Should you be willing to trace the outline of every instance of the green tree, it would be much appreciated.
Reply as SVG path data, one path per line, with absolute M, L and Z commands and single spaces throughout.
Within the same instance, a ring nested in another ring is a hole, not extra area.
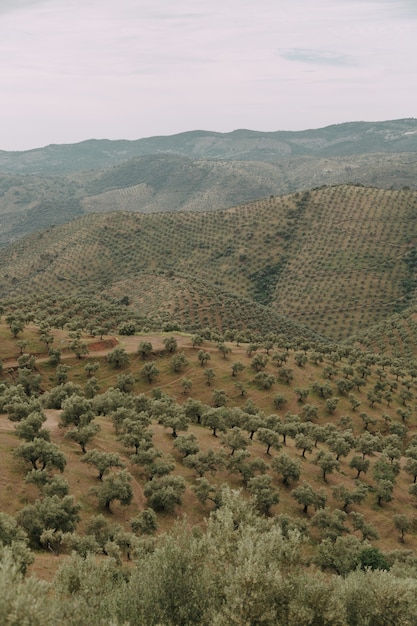
M 269 515 L 271 507 L 279 502 L 279 494 L 277 490 L 272 487 L 272 478 L 268 475 L 263 475 L 259 476 L 255 476 L 248 481 L 248 489 L 255 501 L 255 505 L 260 512 L 265 515 Z
M 183 352 L 179 352 L 179 353 L 173 355 L 170 362 L 171 368 L 174 373 L 177 373 L 183 370 L 188 364 L 188 360 Z
M 100 428 L 98 424 L 91 422 L 89 424 L 68 430 L 65 435 L 65 438 L 70 439 L 76 443 L 80 446 L 84 455 L 87 451 L 86 448 L 87 444 L 91 442 L 95 435 L 99 432 Z
M 194 455 L 198 453 L 200 448 L 196 437 L 193 433 L 188 435 L 183 435 L 178 437 L 175 441 L 173 445 L 180 453 L 184 458 L 190 455 Z
M 99 505 L 102 506 L 110 513 L 112 512 L 110 507 L 111 503 L 118 499 L 121 505 L 126 506 L 130 504 L 133 496 L 133 492 L 131 484 L 132 476 L 124 469 L 119 472 L 110 474 L 104 477 L 101 482 L 100 486 L 93 488 L 92 493 L 97 497 Z
M 215 377 L 215 373 L 213 369 L 211 368 L 205 368 L 204 373 L 204 375 L 206 379 L 206 383 L 209 387 Z
M 402 514 L 397 514 L 393 516 L 395 528 L 399 531 L 400 535 L 399 540 L 404 544 L 404 538 L 405 534 L 411 530 L 411 521 L 406 515 Z
M 170 512 L 174 510 L 175 506 L 182 504 L 182 496 L 185 491 L 185 481 L 182 476 L 176 475 L 178 476 L 164 476 L 160 478 L 156 478 L 146 484 L 144 490 L 144 494 L 148 501 L 150 507 L 157 511 L 166 511 Z
M 49 471 L 53 469 L 57 469 L 62 472 L 65 469 L 66 461 L 64 454 L 60 450 L 57 445 L 45 440 L 41 438 L 36 438 L 31 441 L 25 443 L 15 449 L 14 454 L 15 457 L 20 458 L 31 464 L 32 468 L 36 470 L 40 469 Z
M 244 371 L 245 367 L 240 361 L 236 361 L 238 362 L 234 362 L 231 367 L 232 371 L 232 376 L 234 377 L 239 373 L 243 371 Z
M 137 516 L 131 520 L 131 527 L 134 532 L 140 534 L 145 534 L 147 535 L 152 534 L 158 529 L 157 517 L 153 509 L 148 508 L 144 510 Z
M 141 372 L 142 377 L 145 378 L 151 385 L 154 380 L 159 374 L 159 370 L 155 364 L 150 362 L 151 363 L 147 363 L 142 367 Z
M 357 471 L 356 479 L 358 479 L 359 478 L 361 473 L 365 473 L 368 471 L 370 462 L 368 459 L 363 458 L 363 456 L 358 455 L 354 455 L 351 460 L 348 466 Z
M 210 353 L 203 350 L 199 350 L 197 355 L 199 360 L 202 367 L 205 367 L 208 361 L 211 360 L 211 356 Z
M 329 473 L 333 473 L 335 470 L 339 468 L 339 463 L 336 459 L 330 452 L 326 452 L 321 449 L 317 454 L 314 462 L 322 469 L 322 476 L 324 481 L 326 482 L 326 478 Z
M 168 352 L 172 354 L 176 352 L 178 345 L 176 338 L 174 336 L 171 336 L 164 338 L 163 343 L 165 348 Z
M 244 436 L 243 432 L 239 427 L 234 427 L 226 433 L 223 437 L 223 442 L 225 446 L 231 448 L 231 455 L 233 456 L 236 450 L 246 449 L 250 442 L 248 438 Z
M 366 486 L 362 484 L 358 484 L 353 490 L 350 490 L 343 485 L 344 484 L 340 484 L 332 489 L 333 493 L 333 497 L 340 502 L 341 502 L 343 511 L 347 512 L 348 507 L 352 504 L 358 504 L 362 502 L 366 497 L 368 493 L 368 490 Z
M 312 488 L 310 484 L 304 481 L 301 484 L 291 491 L 291 495 L 299 504 L 303 506 L 303 512 L 307 514 L 309 506 L 313 506 L 317 510 L 324 507 L 326 503 L 327 499 L 326 493 L 322 490 L 316 491 Z
M 36 500 L 34 504 L 28 505 L 21 510 L 17 516 L 17 520 L 20 525 L 26 532 L 32 544 L 36 547 L 41 547 L 40 538 L 43 532 L 48 529 L 53 529 L 64 532 L 73 532 L 79 520 L 79 513 L 80 507 L 75 502 L 73 496 L 66 496 L 62 498 L 56 495 L 53 495 L 40 500 Z
M 204 474 L 209 473 L 214 474 L 225 465 L 225 454 L 221 451 L 217 451 L 210 449 L 186 456 L 183 461 L 184 465 L 192 469 L 194 469 L 200 478 L 204 476 Z
M 149 357 L 152 353 L 153 349 L 152 343 L 150 342 L 144 341 L 140 341 L 138 347 L 137 351 L 138 357 L 139 355 L 142 360 L 144 360 Z
M 293 459 L 286 454 L 282 453 L 279 455 L 274 457 L 272 461 L 272 466 L 273 470 L 282 476 L 283 483 L 285 486 L 289 486 L 290 481 L 298 481 L 300 476 L 301 468 L 300 459 Z
M 129 363 L 129 356 L 126 351 L 123 347 L 118 346 L 111 351 L 107 356 L 107 362 L 115 368 L 119 369 L 128 365 Z
M 187 378 L 183 378 L 181 381 L 181 385 L 183 388 L 183 394 L 186 395 L 191 391 L 193 384 L 192 380 Z
M 89 464 L 93 466 L 97 469 L 98 473 L 98 479 L 102 480 L 103 476 L 113 467 L 121 468 L 125 467 L 120 457 L 117 453 L 106 452 L 95 449 L 89 451 L 85 454 L 81 460 L 85 463 Z

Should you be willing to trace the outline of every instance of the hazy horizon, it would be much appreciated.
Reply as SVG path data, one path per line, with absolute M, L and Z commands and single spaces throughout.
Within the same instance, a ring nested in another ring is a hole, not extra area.
M 178 0 L 174 7 L 163 0 L 66 0 L 2 0 L 0 4 L 0 36 L 3 126 L 0 135 L 0 150 L 28 150 L 52 144 L 71 144 L 90 139 L 134 139 L 171 135 L 193 130 L 228 132 L 242 128 L 268 132 L 312 129 L 353 121 L 383 121 L 414 117 L 417 92 L 414 78 L 417 68 L 417 5 L 414 0 L 318 0 L 313 4 L 307 0 L 261 0 L 256 4 L 243 0 Z

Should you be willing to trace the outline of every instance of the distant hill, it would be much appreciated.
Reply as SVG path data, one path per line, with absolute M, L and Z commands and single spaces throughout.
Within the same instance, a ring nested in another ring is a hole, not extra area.
M 127 212 L 92 214 L 30 236 L 0 251 L 0 288 L 5 297 L 43 293 L 55 298 L 86 293 L 120 299 L 128 295 L 133 310 L 163 320 L 171 319 L 190 330 L 208 325 L 222 328 L 239 327 L 262 328 L 263 332 L 277 328 L 277 315 L 334 340 L 347 339 L 413 305 L 416 301 L 415 246 L 417 239 L 417 192 L 409 190 L 386 190 L 349 185 L 341 185 L 261 200 L 229 209 L 195 213 L 185 211 L 145 214 Z
M 54 224 L 60 224 L 90 212 L 125 210 L 139 212 L 154 212 L 178 210 L 201 211 L 227 208 L 261 198 L 314 188 L 323 185 L 332 185 L 347 182 L 386 188 L 417 187 L 417 159 L 415 153 L 378 153 L 329 158 L 319 158 L 315 156 L 290 156 L 274 162 L 196 159 L 170 154 L 162 154 L 139 157 L 105 169 L 87 171 L 69 175 L 45 175 L 0 173 L 0 247 L 21 237 Z
M 265 132 L 249 130 L 237 130 L 227 133 L 196 130 L 170 136 L 152 137 L 133 141 L 89 140 L 77 144 L 53 145 L 22 152 L 12 152 L 0 151 L 0 171 L 14 173 L 66 173 L 89 169 L 104 168 L 140 156 L 160 154 L 168 154 L 200 159 L 263 161 L 269 162 L 290 156 L 308 156 L 329 157 L 364 154 L 373 152 L 417 152 L 417 118 L 379 122 L 353 122 L 328 126 L 323 128 L 300 131 L 287 131 Z

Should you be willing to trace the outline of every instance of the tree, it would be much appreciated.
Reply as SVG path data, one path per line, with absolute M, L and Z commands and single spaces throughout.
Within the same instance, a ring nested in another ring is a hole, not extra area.
M 107 356 L 107 362 L 115 368 L 119 369 L 129 364 L 129 356 L 124 348 L 118 346 L 111 351 Z
M 291 368 L 285 367 L 280 367 L 278 370 L 278 379 L 288 384 L 292 383 L 293 377 L 293 371 Z
M 357 451 L 362 453 L 364 459 L 366 455 L 374 454 L 372 452 L 380 451 L 381 447 L 381 441 L 379 437 L 372 434 L 368 432 L 366 432 L 356 438 L 356 443 L 355 448 Z
M 123 506 L 129 505 L 133 496 L 133 491 L 131 485 L 131 476 L 124 468 L 122 471 L 105 476 L 102 480 L 100 486 L 92 489 L 92 493 L 97 497 L 100 506 L 103 506 L 110 514 L 111 512 L 110 504 L 117 499 Z
M 226 406 L 227 402 L 227 395 L 225 391 L 220 389 L 215 389 L 212 394 L 213 398 L 213 406 L 216 408 L 222 407 Z
M 181 385 L 183 388 L 183 392 L 181 392 L 185 395 L 191 391 L 193 384 L 192 380 L 187 378 L 183 378 L 181 381 Z
M 197 355 L 200 362 L 200 364 L 202 367 L 206 367 L 205 366 L 209 360 L 211 360 L 211 354 L 203 350 L 199 350 Z
M 336 459 L 330 452 L 326 452 L 322 450 L 320 450 L 317 455 L 314 462 L 322 469 L 322 476 L 324 481 L 327 482 L 326 479 L 327 474 L 331 473 L 335 470 L 339 468 L 339 463 Z
M 84 369 L 89 379 L 90 378 L 94 375 L 93 374 L 97 372 L 100 366 L 100 363 L 96 361 L 94 362 L 90 361 L 85 364 Z
M 27 567 L 34 561 L 33 555 L 28 546 L 28 537 L 25 531 L 17 525 L 15 518 L 3 512 L 0 512 L 0 561 L 4 567 L 4 556 L 7 549 L 13 558 L 14 563 L 19 572 L 24 575 L 27 571 Z
M 295 481 L 299 480 L 301 469 L 300 459 L 292 459 L 286 453 L 282 453 L 272 459 L 272 469 L 282 476 L 284 486 L 289 486 L 290 480 Z
M 125 467 L 118 454 L 93 449 L 86 453 L 81 460 L 85 463 L 92 465 L 98 470 L 98 479 L 102 480 L 103 477 L 112 467 L 123 468 Z
M 417 477 L 417 459 L 412 458 L 408 457 L 404 466 L 404 470 L 413 477 L 413 483 L 416 483 Z
M 411 527 L 411 521 L 406 515 L 402 514 L 397 514 L 393 516 L 394 526 L 398 530 L 400 534 L 400 539 L 399 537 L 400 542 L 404 543 L 404 537 L 405 533 L 410 531 Z
M 156 478 L 146 484 L 144 490 L 144 494 L 147 499 L 150 506 L 157 511 L 173 511 L 176 505 L 181 505 L 182 501 L 182 496 L 185 491 L 185 481 L 183 477 L 178 475 L 179 476 L 164 476 L 160 478 Z
M 146 449 L 152 446 L 152 433 L 147 430 L 147 424 L 135 419 L 131 420 L 126 418 L 123 423 L 123 429 L 124 433 L 121 438 L 121 442 L 126 448 L 135 447 L 135 453 L 138 454 L 139 448 Z
M 194 334 L 191 339 L 193 349 L 194 348 L 202 345 L 204 341 L 204 339 L 201 335 L 197 334 Z
M 267 355 L 265 354 L 258 353 L 252 358 L 251 363 L 251 367 L 257 372 L 261 372 L 266 366 L 269 360 Z
M 206 451 L 201 451 L 191 455 L 186 456 L 183 461 L 184 465 L 196 471 L 199 477 L 203 477 L 207 472 L 214 474 L 225 465 L 225 456 L 224 452 L 220 451 L 219 452 L 208 448 Z
M 358 455 L 354 455 L 351 460 L 349 464 L 349 468 L 350 467 L 353 469 L 357 470 L 356 480 L 357 479 L 359 478 L 361 473 L 365 473 L 368 471 L 370 462 L 362 456 Z
M 168 407 L 163 415 L 158 420 L 164 427 L 172 429 L 172 437 L 176 439 L 178 430 L 184 431 L 188 430 L 188 419 L 183 409 L 180 405 L 173 405 Z
M 188 360 L 183 352 L 179 352 L 181 353 L 174 354 L 171 359 L 170 365 L 173 372 L 176 373 L 180 372 L 185 367 L 188 365 Z
M 57 469 L 63 473 L 66 463 L 66 459 L 64 455 L 59 449 L 57 445 L 45 440 L 41 438 L 36 438 L 31 441 L 23 444 L 13 451 L 15 456 L 31 464 L 32 468 L 36 470 L 40 469 L 45 470 Z
M 259 476 L 255 476 L 248 481 L 248 489 L 250 493 L 255 500 L 255 505 L 260 512 L 265 515 L 269 515 L 271 507 L 279 502 L 279 492 L 272 487 L 272 478 L 268 475 L 263 475 Z
M 319 545 L 315 560 L 315 563 L 323 570 L 332 570 L 340 576 L 345 576 L 356 569 L 359 563 L 360 555 L 364 547 L 355 535 L 345 537 L 339 536 L 333 541 L 329 538 L 323 539 Z
M 71 395 L 62 402 L 62 412 L 60 416 L 59 427 L 66 427 L 72 425 L 76 427 L 86 426 L 88 424 L 94 419 L 95 415 L 92 406 L 92 400 L 78 395 Z
M 271 374 L 269 374 L 265 372 L 258 372 L 254 378 L 254 382 L 262 389 L 264 389 L 269 390 L 275 382 L 275 377 Z
M 157 521 L 157 517 L 153 509 L 148 508 L 144 510 L 136 517 L 131 520 L 131 527 L 133 532 L 143 534 L 153 534 L 157 529 L 158 525 Z
M 362 536 L 361 540 L 362 542 L 373 539 L 378 539 L 379 537 L 378 533 L 374 527 L 366 522 L 364 516 L 358 512 L 354 511 L 350 513 L 352 521 L 352 525 L 354 529 L 361 532 Z
M 267 428 L 259 428 L 257 431 L 257 439 L 263 444 L 267 446 L 266 454 L 270 456 L 270 451 L 271 447 L 279 451 L 282 447 L 279 437 L 279 433 L 271 429 Z
M 265 474 L 268 468 L 268 466 L 263 459 L 256 457 L 250 460 L 250 455 L 248 451 L 240 448 L 233 456 L 229 455 L 226 465 L 228 471 L 232 473 L 238 473 L 242 476 L 243 483 L 246 487 L 251 478 L 253 478 L 258 473 Z
M 152 342 L 140 341 L 137 351 L 138 357 L 139 355 L 142 360 L 144 360 L 149 357 L 152 353 L 153 349 Z
M 47 420 L 43 412 L 37 411 L 33 411 L 24 419 L 17 424 L 15 428 L 15 432 L 18 437 L 27 441 L 31 441 L 36 438 L 40 438 L 49 441 L 50 439 L 50 434 L 48 430 L 42 428 L 42 424 Z
M 309 506 L 313 506 L 316 510 L 325 506 L 327 497 L 324 491 L 318 492 L 314 491 L 310 484 L 304 481 L 303 483 L 291 491 L 291 495 L 299 504 L 303 506 L 303 512 L 307 514 Z
M 146 363 L 141 370 L 141 374 L 143 378 L 145 378 L 151 385 L 154 380 L 159 374 L 159 370 L 155 364 L 153 363 Z
M 297 365 L 297 366 L 302 367 L 307 363 L 307 357 L 304 352 L 299 351 L 294 354 L 294 360 Z
M 276 394 L 274 397 L 273 401 L 274 407 L 278 410 L 280 410 L 283 406 L 285 404 L 288 402 L 287 398 L 282 394 Z
M 216 488 L 204 477 L 200 477 L 197 482 L 192 488 L 198 499 L 202 504 L 205 504 L 207 500 L 211 500 L 217 507 L 220 502 L 218 492 Z
M 223 438 L 223 442 L 225 446 L 231 448 L 231 455 L 233 456 L 236 450 L 246 449 L 250 442 L 247 437 L 244 436 L 242 431 L 239 427 L 234 427 L 226 433 Z
M 209 387 L 215 377 L 215 373 L 213 369 L 211 368 L 207 368 L 204 370 L 204 374 L 206 378 L 206 383 Z
M 341 456 L 345 457 L 348 455 L 354 445 L 354 441 L 352 433 L 348 430 L 347 433 L 341 433 L 337 435 L 331 436 L 327 441 L 330 451 L 336 454 L 336 459 L 338 462 Z
M 301 403 L 305 402 L 309 394 L 310 390 L 307 388 L 296 387 L 294 390 L 297 395 L 298 402 Z
M 331 510 L 328 506 L 324 508 L 318 510 L 313 517 L 311 521 L 312 525 L 317 527 L 321 532 L 323 539 L 327 538 L 334 542 L 343 533 L 348 531 L 347 527 L 344 525 L 348 515 L 343 511 L 339 509 L 335 509 Z
M 65 438 L 70 439 L 80 445 L 82 451 L 85 455 L 87 453 L 86 446 L 94 437 L 98 433 L 100 429 L 99 425 L 95 423 L 90 423 L 84 426 L 79 426 L 70 430 L 65 433 Z
M 203 425 L 211 429 L 214 437 L 217 437 L 217 431 L 219 430 L 226 433 L 226 425 L 224 417 L 224 412 L 222 407 L 212 409 L 203 414 L 202 419 Z
M 171 336 L 164 338 L 163 343 L 165 348 L 168 352 L 172 354 L 176 352 L 178 345 L 176 338 L 174 336 Z
M 118 375 L 116 383 L 116 388 L 124 393 L 131 393 L 134 387 L 135 379 L 133 375 L 129 373 L 125 373 Z
M 175 441 L 173 445 L 183 456 L 183 458 L 188 457 L 186 456 L 197 454 L 199 451 L 199 447 L 197 439 L 193 433 L 188 435 L 183 435 L 178 437 Z
M 89 352 L 87 344 L 79 339 L 74 339 L 70 344 L 70 349 L 74 352 L 78 359 L 80 359 Z
M 382 506 L 382 502 L 391 502 L 393 493 L 394 485 L 392 481 L 385 479 L 377 481 L 375 490 L 377 498 L 377 502 L 378 506 Z
M 79 514 L 80 506 L 76 504 L 72 496 L 66 496 L 62 498 L 56 495 L 45 497 L 41 500 L 36 500 L 34 504 L 28 505 L 21 510 L 18 515 L 17 520 L 20 525 L 26 532 L 32 544 L 36 547 L 41 547 L 40 538 L 43 532 L 48 529 L 53 529 L 64 532 L 73 532 L 79 520 Z
M 344 484 L 340 484 L 333 488 L 333 494 L 334 498 L 342 503 L 342 510 L 346 512 L 350 504 L 358 504 L 362 502 L 367 496 L 368 490 L 366 486 L 362 484 L 358 484 L 355 489 L 351 490 L 347 489 Z
M 225 342 L 220 342 L 218 347 L 220 352 L 222 353 L 224 359 L 226 359 L 227 355 L 231 353 L 231 348 L 224 343 Z
M 307 435 L 303 433 L 298 433 L 295 438 L 295 447 L 300 450 L 302 450 L 302 457 L 305 458 L 306 451 L 311 453 L 313 449 L 314 443 L 313 439 Z
M 349 394 L 349 401 L 351 405 L 353 411 L 354 411 L 359 407 L 361 403 L 354 395 L 355 394 Z
M 239 373 L 243 371 L 244 371 L 245 367 L 240 361 L 236 361 L 238 362 L 233 363 L 231 367 L 232 371 L 232 376 L 234 377 Z

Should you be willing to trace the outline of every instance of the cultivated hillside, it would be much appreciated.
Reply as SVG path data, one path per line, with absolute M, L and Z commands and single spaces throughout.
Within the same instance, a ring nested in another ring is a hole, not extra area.
M 129 295 L 130 310 L 165 320 L 169 318 L 189 329 L 210 325 L 237 328 L 245 325 L 244 316 L 252 320 L 247 326 L 253 328 L 253 318 L 248 312 L 251 301 L 264 307 L 259 317 L 263 332 L 270 314 L 272 332 L 277 320 L 268 310 L 335 340 L 346 339 L 412 305 L 415 297 L 414 255 L 413 248 L 416 232 L 417 193 L 409 190 L 383 190 L 345 185 L 274 197 L 226 210 L 196 213 L 174 212 L 148 214 L 124 213 L 93 214 L 23 239 L 0 252 L 1 287 L 5 297 L 44 293 L 56 297 L 89 293 L 119 299 Z M 236 298 L 243 304 L 238 308 Z

